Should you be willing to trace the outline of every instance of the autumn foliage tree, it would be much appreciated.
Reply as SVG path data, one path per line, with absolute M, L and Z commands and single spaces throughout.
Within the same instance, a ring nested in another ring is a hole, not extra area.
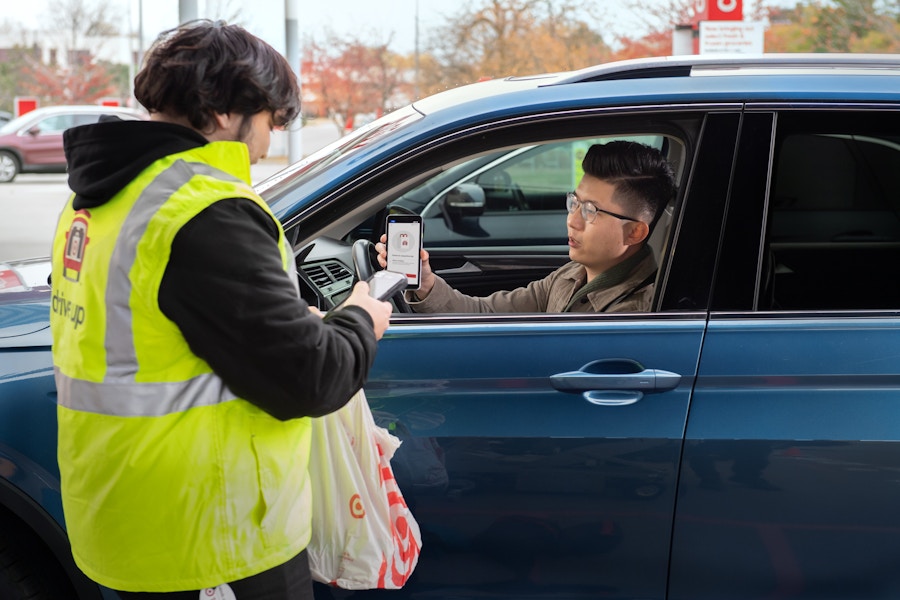
M 96 52 L 106 39 L 118 35 L 118 29 L 112 22 L 116 17 L 116 13 L 109 0 L 50 0 L 49 7 L 47 36 L 55 42 L 56 51 L 48 61 L 39 54 L 29 56 L 19 70 L 19 87 L 22 93 L 38 97 L 42 104 L 91 104 L 106 96 L 125 96 L 129 90 L 122 88 L 122 67 L 96 59 Z
M 814 1 L 799 3 L 792 9 L 773 9 L 768 16 L 771 24 L 766 34 L 766 51 L 771 52 L 844 52 L 895 53 L 900 52 L 900 25 L 897 12 L 898 6 L 872 0 L 835 0 L 831 2 Z
M 764 39 L 765 52 L 847 52 L 900 53 L 900 3 L 875 0 L 809 0 L 797 3 L 791 8 L 762 0 L 743 0 L 744 19 L 765 22 L 767 26 Z M 653 6 L 634 0 L 630 4 L 632 10 L 643 17 L 644 33 L 636 36 L 618 36 L 616 59 L 666 55 L 672 52 L 672 31 L 676 25 L 690 22 L 694 14 L 694 0 L 668 0 Z
M 616 4 L 563 0 L 469 0 L 440 25 L 429 29 L 425 48 L 417 55 L 399 55 L 389 50 L 389 41 L 370 43 L 353 36 L 344 40 L 331 33 L 323 43 L 307 43 L 303 68 L 304 102 L 312 96 L 320 114 L 350 114 L 392 109 L 416 98 L 479 80 L 577 69 L 613 60 L 671 55 L 674 28 L 696 22 L 696 0 L 621 0 Z M 900 52 L 900 0 L 803 0 L 786 9 L 784 0 L 742 0 L 743 19 L 766 23 L 764 46 L 766 52 Z M 601 6 L 609 12 L 598 15 Z
M 28 66 L 23 67 L 23 80 L 21 85 L 25 94 L 38 97 L 42 104 L 93 104 L 102 98 L 117 95 L 119 91 L 113 80 L 113 71 L 110 65 L 95 61 L 93 57 L 85 53 L 72 58 L 66 66 L 57 65 L 49 65 L 33 60 L 28 61 Z
M 482 0 L 477 6 L 467 5 L 431 36 L 430 49 L 438 70 L 427 73 L 423 83 L 431 92 L 484 79 L 578 69 L 607 60 L 611 52 L 600 34 L 590 28 L 587 22 L 576 15 L 586 15 L 584 4 L 562 0 L 555 2 L 543 0 Z
M 409 102 L 410 78 L 407 71 L 408 61 L 388 49 L 389 42 L 367 43 L 358 37 L 340 38 L 332 32 L 327 32 L 324 42 L 308 39 L 305 47 L 302 67 L 304 98 L 311 98 L 315 108 L 306 105 L 305 112 L 334 118 L 341 128 L 348 116 L 363 112 L 382 113 Z
M 639 34 L 630 34 L 626 32 L 617 32 L 615 44 L 617 49 L 612 57 L 617 60 L 671 55 L 673 50 L 673 34 L 675 27 L 694 23 L 697 15 L 697 5 L 695 0 L 666 0 L 650 4 L 639 0 L 628 0 L 624 5 L 637 19 Z M 755 21 L 766 21 L 769 13 L 765 0 L 743 0 L 742 9 L 744 20 Z
M 624 10 L 628 10 L 635 16 L 636 28 L 640 33 L 636 34 L 626 31 L 618 30 L 615 35 L 615 44 L 617 48 L 613 55 L 613 59 L 618 60 L 668 55 L 672 53 L 672 34 L 676 25 L 690 23 L 696 14 L 696 5 L 694 0 L 670 0 L 650 4 L 642 3 L 637 0 L 627 0 L 623 6 Z

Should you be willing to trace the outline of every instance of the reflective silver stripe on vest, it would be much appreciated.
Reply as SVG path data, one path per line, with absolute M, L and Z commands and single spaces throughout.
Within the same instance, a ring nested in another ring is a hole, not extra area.
M 161 416 L 183 411 L 196 406 L 209 406 L 237 398 L 214 373 L 207 373 L 182 382 L 166 382 L 140 383 L 134 380 L 138 369 L 136 353 L 133 341 L 133 319 L 130 304 L 132 286 L 129 274 L 136 260 L 138 244 L 143 237 L 151 219 L 170 198 L 196 175 L 210 175 L 218 179 L 243 183 L 239 179 L 206 164 L 178 160 L 156 177 L 141 193 L 122 225 L 111 257 L 105 298 L 107 313 L 105 346 L 107 359 L 107 369 L 103 382 L 97 383 L 69 377 L 56 370 L 59 404 L 71 409 L 118 416 Z
M 123 382 L 110 382 L 94 383 L 65 376 L 55 367 L 55 373 L 59 405 L 70 409 L 113 416 L 132 417 L 138 416 L 155 417 L 181 412 L 199 406 L 209 406 L 237 399 L 236 395 L 229 390 L 216 374 L 205 374 L 183 382 L 147 383 Z
M 156 177 L 143 191 L 124 221 L 111 256 L 106 294 L 107 324 L 105 345 L 107 357 L 107 370 L 104 381 L 132 381 L 138 368 L 132 333 L 133 324 L 130 304 L 131 286 L 130 273 L 136 258 L 138 244 L 142 239 L 151 219 L 168 200 L 175 193 L 196 175 L 208 175 L 223 179 L 239 182 L 240 180 L 204 163 L 190 163 L 179 159 Z

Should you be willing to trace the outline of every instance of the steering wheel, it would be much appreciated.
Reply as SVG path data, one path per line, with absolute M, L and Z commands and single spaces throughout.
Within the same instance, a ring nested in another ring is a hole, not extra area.
M 355 275 L 358 281 L 366 281 L 375 273 L 376 269 L 376 254 L 373 243 L 366 239 L 359 239 L 354 242 L 351 249 L 351 253 Z M 396 312 L 403 313 L 412 313 L 413 311 L 405 299 L 404 293 L 400 291 L 390 298 L 390 302 L 394 305 Z

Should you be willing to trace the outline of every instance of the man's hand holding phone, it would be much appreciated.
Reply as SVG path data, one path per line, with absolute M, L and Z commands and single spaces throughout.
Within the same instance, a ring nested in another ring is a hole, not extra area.
M 428 252 L 424 248 L 420 250 L 421 272 L 418 288 L 415 293 L 419 299 L 424 299 L 429 294 L 435 283 L 435 276 L 430 267 Z M 377 255 L 377 261 L 382 268 L 387 268 L 387 257 L 388 253 L 387 246 L 387 236 L 383 234 L 379 242 L 375 244 Z
M 408 282 L 407 289 L 415 290 L 420 287 L 421 279 L 421 251 L 423 247 L 423 240 L 424 224 L 421 216 L 414 214 L 388 214 L 385 219 L 385 236 L 383 240 L 386 251 L 386 270 L 406 275 Z

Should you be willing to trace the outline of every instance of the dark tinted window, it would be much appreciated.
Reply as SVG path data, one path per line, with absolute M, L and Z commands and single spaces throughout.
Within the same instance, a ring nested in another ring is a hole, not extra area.
M 900 309 L 900 139 L 897 114 L 870 115 L 847 113 L 834 115 L 779 116 L 770 198 L 769 249 L 772 308 L 777 310 L 808 309 Z

